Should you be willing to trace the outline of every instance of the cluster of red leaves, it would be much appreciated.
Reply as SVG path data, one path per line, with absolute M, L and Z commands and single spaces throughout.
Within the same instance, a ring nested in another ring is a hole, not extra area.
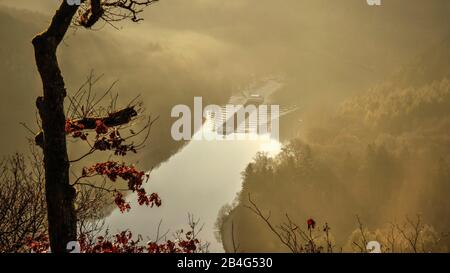
M 102 163 L 98 163 L 89 168 L 84 168 L 82 172 L 82 177 L 85 177 L 97 175 L 106 176 L 114 183 L 119 177 L 128 182 L 128 189 L 137 193 L 139 205 L 144 205 L 153 207 L 155 205 L 159 207 L 161 203 L 159 196 L 155 193 L 148 195 L 142 186 L 143 182 L 148 180 L 148 174 L 136 170 L 134 166 L 129 166 L 111 161 Z M 97 119 L 95 125 L 95 129 L 96 135 L 94 145 L 91 147 L 96 150 L 105 151 L 109 150 L 114 151 L 115 155 L 125 156 L 128 151 L 137 152 L 133 144 L 124 144 L 125 140 L 116 128 L 109 128 L 101 119 Z M 75 138 L 79 138 L 86 141 L 88 134 L 84 132 L 86 128 L 78 122 L 68 119 L 65 126 L 66 133 L 71 134 Z M 121 212 L 129 211 L 131 208 L 130 204 L 126 202 L 122 194 L 116 191 L 115 202 Z
M 126 211 L 128 212 L 131 208 L 130 204 L 127 202 L 125 200 L 122 193 L 118 192 L 116 192 L 116 195 L 114 201 L 116 205 L 122 213 Z
M 123 231 L 111 237 L 107 238 L 103 236 L 98 236 L 95 242 L 91 243 L 87 238 L 86 234 L 81 234 L 78 239 L 80 246 L 81 253 L 193 253 L 202 247 L 198 239 L 194 239 L 188 236 L 189 232 L 186 234 L 186 238 L 181 240 L 173 241 L 168 240 L 167 242 L 161 243 L 149 242 L 145 244 L 142 244 L 140 235 L 137 239 L 133 239 L 133 234 L 129 231 Z M 38 253 L 49 253 L 49 242 L 47 236 L 40 236 L 32 240 L 28 241 L 27 244 L 31 251 Z
M 48 236 L 44 234 L 41 234 L 34 238 L 32 238 L 30 237 L 25 240 L 26 245 L 28 246 L 31 252 L 36 253 L 45 253 L 49 252 L 50 245 Z
M 82 252 L 85 253 L 144 253 L 145 247 L 139 244 L 141 239 L 133 240 L 133 234 L 129 231 L 124 231 L 120 233 L 115 235 L 114 235 L 112 241 L 102 236 L 97 237 L 97 241 L 93 245 L 88 243 L 86 240 L 79 240 Z
M 133 144 L 123 144 L 124 140 L 120 135 L 118 130 L 114 129 L 111 133 L 102 135 L 103 134 L 97 134 L 96 139 L 93 147 L 97 150 L 103 151 L 110 150 L 114 151 L 115 155 L 125 156 L 129 150 L 134 153 L 137 153 L 136 149 Z M 96 131 L 104 132 L 103 129 L 99 129 Z
M 65 132 L 68 134 L 72 134 L 72 137 L 75 138 L 79 138 L 85 141 L 87 140 L 88 133 L 83 132 L 83 131 L 85 128 L 83 124 L 80 124 L 76 122 L 69 119 L 67 119 L 65 125 Z
M 307 220 L 308 231 L 309 230 L 314 229 L 316 225 L 316 222 L 311 218 Z
M 195 252 L 199 247 L 200 243 L 198 239 L 189 239 L 191 240 L 186 240 L 174 242 L 169 240 L 165 243 L 161 244 L 154 243 L 152 242 L 148 243 L 147 248 L 147 252 L 150 253 L 195 253 Z
M 141 240 L 140 236 L 134 241 L 131 231 L 124 231 L 120 233 L 112 236 L 112 240 L 101 236 L 97 238 L 97 242 L 95 244 L 91 245 L 85 242 L 80 241 L 81 249 L 85 253 L 194 253 L 200 246 L 200 241 L 197 239 L 193 239 L 187 236 L 181 240 L 173 241 L 169 240 L 164 243 L 149 242 L 145 244 L 141 244 Z
M 149 175 L 142 171 L 137 171 L 134 166 L 128 166 L 123 163 L 119 163 L 114 161 L 106 161 L 108 162 L 98 163 L 89 168 L 84 168 L 82 174 L 84 177 L 97 174 L 99 175 L 106 176 L 113 182 L 117 181 L 118 178 L 128 181 L 128 188 L 134 191 L 140 189 L 144 180 L 149 178 Z
M 149 175 L 144 172 L 136 170 L 135 166 L 127 166 L 127 165 L 112 161 L 108 161 L 103 163 L 98 163 L 89 168 L 84 168 L 82 174 L 83 177 L 98 175 L 106 176 L 113 182 L 117 181 L 117 178 L 121 178 L 128 182 L 128 189 L 137 193 L 139 205 L 144 205 L 152 207 L 155 205 L 159 207 L 161 204 L 161 200 L 156 193 L 149 194 L 148 196 L 144 188 L 142 188 L 143 182 L 145 182 L 149 179 Z M 130 210 L 130 205 L 126 203 L 121 193 L 117 191 L 115 198 L 115 202 L 121 211 L 122 212 Z
M 65 132 L 69 134 L 77 131 L 81 131 L 85 129 L 84 125 L 79 123 L 75 121 L 70 120 L 72 119 L 67 119 L 65 125 Z
M 96 135 L 94 142 L 93 148 L 100 151 L 114 151 L 115 155 L 125 156 L 129 151 L 135 153 L 137 152 L 135 146 L 132 144 L 124 144 L 125 139 L 121 137 L 119 131 L 115 128 L 111 130 L 108 126 L 106 126 L 102 120 L 96 120 L 96 125 L 95 129 Z M 67 134 L 71 134 L 73 138 L 79 138 L 82 140 L 87 141 L 89 134 L 83 131 L 86 129 L 84 125 L 72 120 L 66 120 L 65 130 Z
M 106 134 L 107 134 L 109 129 L 108 126 L 105 125 L 102 120 L 96 120 L 96 126 L 95 130 L 97 134 L 97 135 Z

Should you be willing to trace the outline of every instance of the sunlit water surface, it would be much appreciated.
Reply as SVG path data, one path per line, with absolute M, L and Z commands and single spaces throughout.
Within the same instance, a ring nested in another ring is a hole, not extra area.
M 214 226 L 219 210 L 223 205 L 231 203 L 241 188 L 241 173 L 259 150 L 273 156 L 280 151 L 280 143 L 267 136 L 258 136 L 246 134 L 246 140 L 193 140 L 187 146 L 158 168 L 151 172 L 151 178 L 146 187 L 147 192 L 157 192 L 163 200 L 162 206 L 158 208 L 150 208 L 138 205 L 134 195 L 129 195 L 128 200 L 133 208 L 127 213 L 122 213 L 117 209 L 106 219 L 106 223 L 111 233 L 129 229 L 135 234 L 141 234 L 145 240 L 155 239 L 158 225 L 162 219 L 160 233 L 170 230 L 168 238 L 176 229 L 187 228 L 188 219 L 187 214 L 191 213 L 204 224 L 203 230 L 199 236 L 202 240 L 210 242 L 209 251 L 214 252 L 223 252 L 223 247 L 216 239 Z M 193 139 L 201 134 L 212 136 L 216 134 L 205 124 Z

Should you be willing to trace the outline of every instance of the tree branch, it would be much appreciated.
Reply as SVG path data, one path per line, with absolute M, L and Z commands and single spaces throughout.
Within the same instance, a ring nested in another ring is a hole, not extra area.
M 50 25 L 46 31 L 42 33 L 37 35 L 32 41 L 35 46 L 40 42 L 43 41 L 49 42 L 55 49 L 59 45 L 66 33 L 72 21 L 72 19 L 79 7 L 75 5 L 68 5 L 67 1 L 63 1 L 53 17 Z M 82 4 L 85 0 L 80 1 L 82 2 Z
M 106 117 L 87 117 L 79 119 L 71 120 L 71 123 L 78 125 L 82 125 L 86 129 L 95 129 L 98 121 L 101 121 L 105 126 L 110 127 L 114 127 L 126 124 L 130 122 L 133 117 L 137 116 L 137 111 L 131 106 L 118 111 L 114 112 L 110 114 Z

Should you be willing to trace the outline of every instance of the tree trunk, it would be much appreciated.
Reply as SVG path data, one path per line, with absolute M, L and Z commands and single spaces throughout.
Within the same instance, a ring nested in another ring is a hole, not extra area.
M 76 241 L 76 216 L 74 204 L 76 192 L 69 182 L 69 162 L 67 152 L 65 126 L 64 101 L 66 95 L 65 84 L 57 60 L 56 51 L 64 36 L 78 7 L 68 5 L 64 0 L 54 16 L 48 29 L 34 38 L 32 42 L 34 47 L 36 64 L 43 83 L 43 97 L 38 97 L 36 103 L 41 117 L 44 140 L 43 146 L 46 187 L 46 198 L 48 214 L 48 229 L 51 248 L 52 252 L 65 252 L 68 241 Z

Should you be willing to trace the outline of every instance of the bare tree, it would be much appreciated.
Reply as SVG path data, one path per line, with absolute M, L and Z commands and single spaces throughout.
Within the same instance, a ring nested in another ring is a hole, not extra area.
M 271 214 L 265 215 L 258 206 L 251 198 L 249 193 L 248 200 L 250 204 L 245 206 L 247 208 L 264 221 L 267 226 L 283 245 L 287 247 L 292 253 L 319 253 L 325 250 L 332 254 L 334 246 L 329 235 L 330 228 L 326 222 L 322 230 L 316 229 L 316 222 L 312 219 L 308 219 L 307 224 L 307 230 L 302 229 L 301 226 L 294 222 L 287 213 L 285 215 L 286 221 L 278 225 L 273 225 L 270 219 Z M 324 239 L 326 248 L 318 241 L 323 238 Z
M 431 226 L 424 224 L 420 215 L 417 215 L 415 220 L 413 220 L 407 216 L 403 222 L 399 223 L 391 222 L 383 228 L 377 229 L 375 232 L 370 230 L 364 226 L 360 218 L 357 216 L 358 227 L 357 232 L 358 237 L 352 241 L 352 245 L 356 247 L 361 253 L 366 253 L 371 251 L 367 249 L 369 241 L 377 241 L 380 245 L 380 251 L 387 253 L 407 252 L 412 253 L 439 252 L 446 248 L 446 244 L 445 240 L 448 236 L 448 233 L 438 232 L 434 230 Z
M 359 216 L 357 214 L 356 218 L 358 223 L 358 230 L 361 236 L 360 241 L 361 242 L 355 242 L 357 241 L 352 242 L 359 250 L 362 253 L 366 253 L 367 251 L 367 247 L 368 243 L 367 234 L 368 233 L 361 220 Z
M 37 150 L 34 145 L 30 145 L 30 152 L 28 157 L 18 153 L 0 160 L 0 252 L 24 252 L 29 251 L 29 242 L 38 241 L 40 237 L 46 236 L 48 228 L 47 223 L 47 213 L 45 197 L 45 183 L 42 153 Z M 78 217 L 78 226 L 79 234 L 94 237 L 103 229 L 103 223 L 102 219 L 104 215 L 97 208 L 102 206 L 107 202 L 108 196 L 101 190 L 95 188 L 83 187 L 78 190 L 75 206 Z
M 175 232 L 173 236 L 179 242 L 190 242 L 196 248 L 192 248 L 194 253 L 207 253 L 209 250 L 209 242 L 201 242 L 198 235 L 203 231 L 204 224 L 200 225 L 200 218 L 195 219 L 194 214 L 188 213 L 188 230 L 186 231 L 182 229 Z
M 380 246 L 380 251 L 385 253 L 406 252 L 422 253 L 429 252 L 448 252 L 448 240 L 450 233 L 446 232 L 438 232 L 432 227 L 423 223 L 421 216 L 419 214 L 414 221 L 408 217 L 400 224 L 395 223 L 390 223 L 386 226 L 372 231 L 365 226 L 359 216 L 356 216 L 358 226 L 348 243 L 345 247 L 346 251 L 365 253 L 374 251 L 368 248 L 371 242 L 377 242 Z M 307 219 L 307 228 L 302 230 L 301 225 L 294 222 L 288 214 L 285 214 L 285 221 L 279 224 L 274 224 L 270 212 L 266 213 L 259 207 L 249 193 L 247 208 L 263 221 L 265 225 L 288 250 L 293 253 L 319 253 L 324 252 L 331 253 L 335 252 L 336 246 L 333 241 L 328 223 L 325 223 L 322 228 L 316 227 L 316 222 L 312 219 Z M 234 228 L 232 223 L 232 230 L 231 239 L 234 240 Z M 344 247 L 339 247 L 338 251 L 342 252 Z
M 22 251 L 26 243 L 27 238 L 34 238 L 46 230 L 46 210 L 44 194 L 44 178 L 43 169 L 37 156 L 29 160 L 20 154 L 16 154 L 4 159 L 0 163 L 0 228 L 0 252 L 17 252 Z M 29 161 L 31 165 L 27 164 Z
M 66 118 L 64 110 L 64 103 L 66 96 L 65 82 L 60 70 L 56 53 L 59 45 L 62 41 L 72 23 L 89 29 L 101 20 L 111 23 L 126 19 L 130 19 L 135 22 L 142 19 L 138 16 L 144 8 L 156 2 L 158 0 L 81 0 L 81 6 L 71 5 L 65 0 L 61 0 L 59 8 L 54 15 L 47 29 L 33 38 L 32 43 L 34 47 L 36 64 L 43 84 L 43 95 L 37 98 L 36 103 L 42 123 L 42 133 L 36 137 L 36 143 L 42 147 L 44 156 L 45 183 L 46 199 L 48 214 L 48 229 L 52 251 L 57 252 L 64 252 L 69 241 L 77 240 L 77 220 L 75 206 L 76 191 L 69 181 L 69 173 L 70 163 L 67 152 L 66 141 Z M 135 112 L 125 109 L 112 118 L 104 117 L 121 123 L 128 122 Z
M 232 241 L 233 253 L 238 253 L 240 245 L 237 243 L 236 243 L 234 227 L 234 222 L 232 219 L 231 226 L 231 239 Z

